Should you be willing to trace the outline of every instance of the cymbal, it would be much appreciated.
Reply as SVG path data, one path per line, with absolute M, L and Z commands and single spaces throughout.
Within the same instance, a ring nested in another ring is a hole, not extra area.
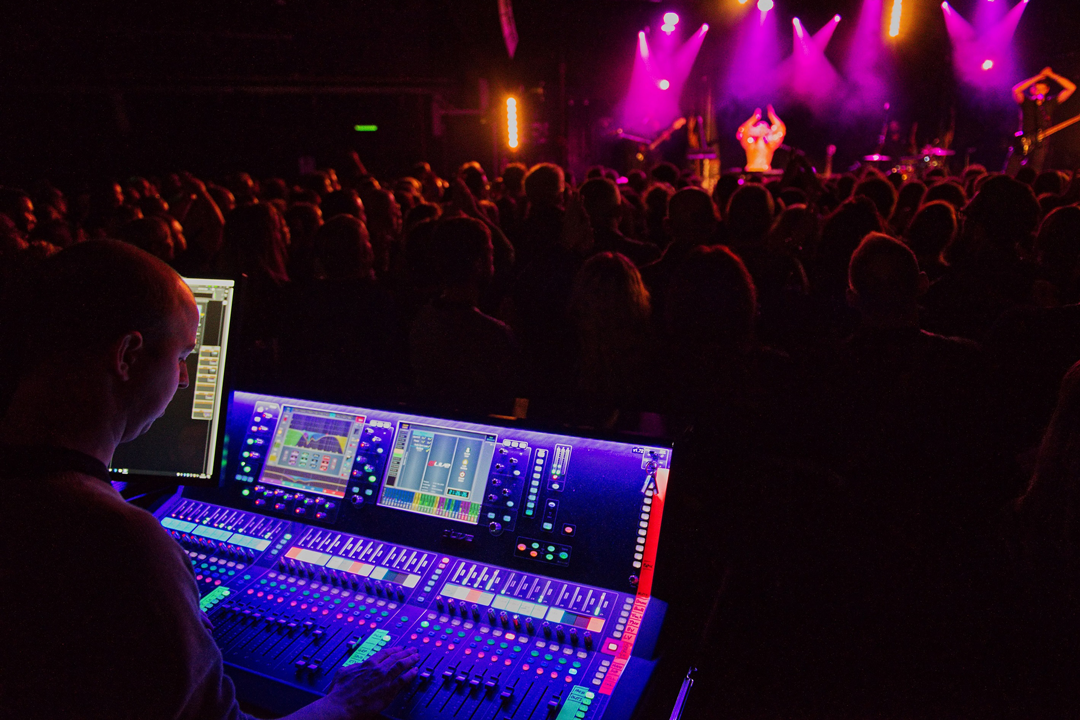
M 891 161 L 891 157 L 885 155 L 874 153 L 876 154 L 867 155 L 863 157 L 863 160 L 867 162 L 884 162 Z
M 940 157 L 945 156 L 950 156 L 955 155 L 955 151 L 947 149 L 934 147 L 927 147 L 922 150 L 922 155 L 927 155 Z

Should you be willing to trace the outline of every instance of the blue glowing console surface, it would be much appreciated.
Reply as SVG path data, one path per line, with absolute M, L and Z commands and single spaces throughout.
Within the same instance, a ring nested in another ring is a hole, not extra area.
M 234 391 L 229 399 L 220 488 L 185 488 L 159 508 L 155 515 L 190 555 L 215 636 L 241 697 L 268 709 L 288 712 L 326 692 L 338 667 L 362 661 L 387 645 L 412 645 L 420 650 L 419 676 L 384 713 L 391 718 L 468 718 L 472 720 L 558 720 L 629 717 L 652 670 L 654 645 L 666 607 L 650 593 L 671 455 L 671 445 L 604 440 Z

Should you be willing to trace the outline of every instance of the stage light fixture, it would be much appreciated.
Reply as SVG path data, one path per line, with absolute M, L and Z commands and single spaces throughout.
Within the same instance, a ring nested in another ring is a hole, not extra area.
M 672 12 L 666 12 L 663 17 L 664 24 L 673 26 L 678 24 L 680 19 L 676 13 Z
M 982 70 L 987 71 L 994 67 L 994 62 L 990 59 L 986 59 L 981 65 Z
M 670 87 L 670 82 L 666 79 L 661 79 L 658 83 L 658 87 L 662 90 L 668 90 Z
M 758 10 L 764 13 L 771 11 L 774 7 L 774 3 L 773 0 L 758 0 L 757 6 Z
M 508 97 L 506 101 L 507 131 L 507 143 L 509 148 L 513 150 L 519 147 L 518 103 L 514 97 Z
M 890 18 L 889 37 L 895 38 L 899 35 L 902 12 L 902 0 L 893 0 Z
M 835 23 L 839 23 L 841 20 L 841 15 L 839 14 L 835 14 L 832 20 Z

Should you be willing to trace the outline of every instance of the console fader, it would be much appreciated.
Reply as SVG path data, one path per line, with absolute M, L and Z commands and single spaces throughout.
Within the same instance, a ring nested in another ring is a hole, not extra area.
M 384 713 L 389 717 L 535 720 L 628 717 L 652 669 L 653 647 L 665 606 L 651 597 L 651 580 L 671 454 L 670 447 L 593 439 L 237 392 L 229 404 L 220 489 L 186 488 L 158 509 L 156 516 L 189 554 L 215 636 L 241 697 L 273 710 L 290 711 L 326 692 L 338 667 L 360 662 L 388 645 L 412 645 L 420 650 L 419 676 Z

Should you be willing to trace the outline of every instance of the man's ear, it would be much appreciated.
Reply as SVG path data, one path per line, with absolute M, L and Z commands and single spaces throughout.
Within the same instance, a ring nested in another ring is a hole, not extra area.
M 122 381 L 130 380 L 132 367 L 142 356 L 146 348 L 145 342 L 141 333 L 137 331 L 131 331 L 123 336 L 114 346 L 113 365 L 112 369 Z

